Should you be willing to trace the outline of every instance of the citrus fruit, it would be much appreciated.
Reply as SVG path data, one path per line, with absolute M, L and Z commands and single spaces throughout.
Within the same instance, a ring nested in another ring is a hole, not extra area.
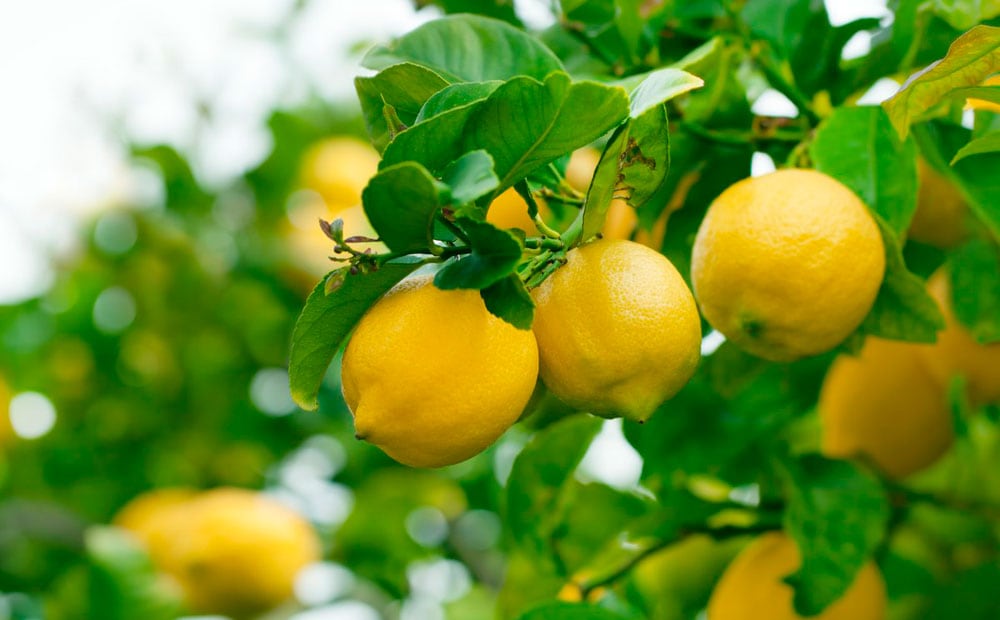
M 772 532 L 760 536 L 748 545 L 731 563 L 714 589 L 708 607 L 708 619 L 714 620 L 798 620 L 803 617 L 795 612 L 793 606 L 793 589 L 782 580 L 797 570 L 801 564 L 800 553 L 794 541 L 783 533 Z M 863 566 L 843 596 L 834 602 L 818 615 L 810 617 L 816 620 L 882 620 L 886 617 L 887 598 L 884 580 L 876 565 L 870 562 Z
M 237 618 L 249 617 L 272 608 L 292 597 L 295 576 L 305 566 L 320 559 L 320 543 L 310 524 L 294 511 L 260 493 L 237 488 L 219 488 L 205 492 L 184 508 L 184 530 L 173 542 L 172 559 L 169 568 L 180 583 L 189 607 L 198 612 L 224 614 Z
M 537 236 L 539 232 L 533 220 L 529 215 L 527 202 L 513 188 L 509 188 L 496 197 L 490 205 L 487 215 L 486 220 L 498 228 L 508 229 L 515 228 L 522 230 L 529 236 Z M 542 202 L 537 202 L 540 213 L 544 218 L 546 211 Z
M 541 379 L 552 393 L 573 407 L 601 416 L 620 416 L 644 422 L 661 403 L 675 394 L 692 377 L 700 356 L 700 321 L 693 297 L 680 274 L 664 256 L 637 243 L 621 240 L 598 240 L 569 251 L 566 263 L 532 292 L 536 307 L 533 329 L 538 342 Z
M 601 157 L 601 152 L 592 147 L 584 147 L 574 151 L 571 156 L 566 168 L 565 178 L 569 185 L 579 192 L 583 193 L 587 192 Z
M 517 329 L 488 312 L 477 290 L 442 290 L 435 287 L 430 276 L 406 279 L 378 301 L 363 317 L 350 340 L 343 357 L 342 383 L 345 399 L 354 416 L 356 435 L 378 446 L 397 461 L 415 467 L 438 467 L 460 462 L 486 449 L 517 420 L 535 388 L 539 356 L 532 331 Z
M 868 337 L 858 357 L 841 355 L 833 363 L 824 381 L 819 398 L 819 411 L 822 422 L 822 453 L 833 458 L 862 458 L 869 461 L 888 476 L 895 478 L 906 477 L 936 462 L 949 448 L 953 440 L 953 422 L 945 389 L 924 366 L 921 358 L 922 352 L 928 346 Z
M 945 329 L 938 333 L 936 346 L 922 348 L 923 360 L 932 375 L 944 385 L 948 385 L 954 376 L 964 376 L 970 402 L 973 406 L 1000 402 L 1000 343 L 984 344 L 977 342 L 969 331 L 958 321 L 952 306 L 950 282 L 946 270 L 940 269 L 929 278 L 927 286 L 929 294 L 937 301 L 945 320 Z
M 302 187 L 316 191 L 333 211 L 338 209 L 361 203 L 361 194 L 371 177 L 376 174 L 379 162 L 379 154 L 370 145 L 356 138 L 348 136 L 340 136 L 322 140 L 310 148 L 303 157 L 300 174 L 300 183 Z
M 117 526 L 127 530 L 144 545 L 154 564 L 162 570 L 169 572 L 173 567 L 173 552 L 175 539 L 183 534 L 186 526 L 184 519 L 186 510 L 197 495 L 197 490 L 179 487 L 156 489 L 139 495 L 126 504 L 115 516 L 112 523 Z
M 736 345 L 757 356 L 774 361 L 788 361 L 830 350 L 855 330 L 872 307 L 883 278 L 885 266 L 884 248 L 879 228 L 861 200 L 837 180 L 813 170 L 787 169 L 740 181 L 726 189 L 711 204 L 697 234 L 692 253 L 692 278 L 695 295 L 707 321 Z
M 955 186 L 943 175 L 926 162 L 922 157 L 918 161 L 918 177 L 919 185 L 917 206 L 909 227 L 908 236 L 912 240 L 942 248 L 954 247 L 966 237 L 965 221 L 968 211 L 965 201 Z

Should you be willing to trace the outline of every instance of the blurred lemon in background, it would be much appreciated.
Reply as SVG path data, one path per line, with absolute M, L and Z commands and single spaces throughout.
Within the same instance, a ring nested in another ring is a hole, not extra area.
M 321 141 L 311 147 L 303 156 L 300 178 L 301 186 L 316 192 L 321 196 L 331 211 L 335 212 L 341 209 L 361 202 L 361 194 L 371 177 L 376 174 L 380 158 L 378 153 L 370 144 L 351 136 L 336 136 Z

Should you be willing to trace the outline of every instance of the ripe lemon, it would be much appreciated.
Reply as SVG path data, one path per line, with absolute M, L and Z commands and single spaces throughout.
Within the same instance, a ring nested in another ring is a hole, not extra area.
M 180 583 L 190 608 L 198 612 L 224 614 L 237 618 L 249 617 L 277 606 L 292 596 L 295 577 L 303 567 L 320 559 L 320 543 L 310 524 L 294 511 L 260 493 L 237 488 L 219 488 L 204 493 L 183 509 L 185 525 L 182 533 L 173 540 L 172 559 L 169 568 Z
M 538 342 L 541 378 L 550 391 L 570 406 L 601 416 L 621 416 L 644 422 L 661 403 L 675 394 L 690 379 L 699 361 L 701 336 L 699 315 L 693 298 L 681 275 L 664 256 L 635 242 L 619 240 L 599 240 L 569 251 L 566 263 L 532 292 L 536 307 L 533 329 Z
M 539 232 L 533 220 L 529 215 L 527 202 L 513 188 L 509 188 L 496 197 L 489 207 L 486 220 L 497 227 L 506 229 L 515 228 L 522 230 L 529 236 L 537 236 Z M 543 202 L 538 202 L 539 212 L 544 217 L 547 213 Z
M 964 199 L 953 184 L 921 158 L 918 161 L 918 174 L 919 186 L 917 207 L 910 224 L 907 236 L 912 240 L 942 248 L 952 247 L 960 243 L 966 236 L 965 220 L 968 214 L 968 209 Z
M 928 291 L 939 305 L 945 320 L 945 329 L 938 333 L 936 346 L 922 348 L 923 360 L 934 377 L 945 386 L 955 376 L 960 375 L 965 378 L 970 402 L 975 406 L 1000 402 L 1000 343 L 980 344 L 958 320 L 951 305 L 951 290 L 947 272 L 938 269 L 928 281 Z
M 727 568 L 712 594 L 708 607 L 708 619 L 713 620 L 798 620 L 804 617 L 795 613 L 793 606 L 793 590 L 782 579 L 797 570 L 801 564 L 800 553 L 794 541 L 785 534 L 775 532 L 761 535 L 745 548 Z M 882 620 L 886 617 L 887 597 L 884 581 L 876 565 L 870 562 L 863 566 L 844 595 L 818 615 L 810 617 L 816 620 Z
M 566 169 L 565 178 L 569 185 L 579 192 L 586 193 L 588 190 L 601 157 L 601 152 L 592 147 L 584 147 L 574 151 L 571 156 Z
M 888 476 L 903 478 L 932 464 L 947 451 L 953 440 L 953 423 L 945 389 L 924 366 L 921 355 L 928 346 L 868 337 L 858 358 L 842 354 L 835 360 L 824 381 L 819 398 L 819 411 L 823 425 L 822 452 L 831 458 L 851 458 L 860 456 L 870 461 Z
M 378 172 L 379 156 L 376 150 L 368 144 L 356 138 L 348 136 L 340 136 L 320 141 L 308 150 L 303 158 L 300 174 L 300 182 L 303 187 L 317 192 L 332 210 L 338 210 L 361 202 L 361 194 L 371 177 Z
M 359 323 L 343 355 L 342 383 L 345 399 L 353 414 L 357 436 L 378 446 L 398 462 L 415 467 L 439 467 L 463 461 L 486 449 L 517 420 L 535 388 L 538 366 L 538 351 L 532 331 L 519 330 L 488 312 L 477 290 L 439 290 L 429 277 L 414 277 L 400 283 L 370 309 Z
M 830 350 L 857 328 L 872 306 L 883 279 L 885 264 L 884 248 L 879 228 L 863 203 L 849 189 L 831 177 L 812 170 L 787 169 L 738 182 L 721 193 L 711 205 L 696 235 L 692 257 L 692 278 L 695 295 L 708 322 L 737 345 L 756 356 L 775 361 L 788 361 Z
M 186 488 L 164 488 L 146 492 L 134 498 L 117 513 L 113 520 L 113 524 L 129 531 L 145 546 L 153 563 L 163 571 L 170 572 L 175 569 L 173 548 L 176 538 L 184 534 L 186 523 L 184 519 L 186 509 L 197 496 L 197 490 Z

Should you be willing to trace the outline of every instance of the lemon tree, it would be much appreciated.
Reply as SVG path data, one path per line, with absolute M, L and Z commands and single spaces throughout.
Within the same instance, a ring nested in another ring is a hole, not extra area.
M 603 620 L 769 618 L 997 618 L 1000 533 L 1000 9 L 990 3 L 893 1 L 883 15 L 845 21 L 836 4 L 801 0 L 565 0 L 524 11 L 520 2 L 426 0 L 413 30 L 359 46 L 356 99 L 341 106 L 311 100 L 269 115 L 270 153 L 227 187 L 205 183 L 197 154 L 162 145 L 133 145 L 135 160 L 163 181 L 162 205 L 101 214 L 44 296 L 0 310 L 2 440 L 0 444 L 0 617 L 171 620 L 200 612 L 272 620 L 347 617 L 536 620 Z M 313 20 L 309 3 L 295 3 L 279 37 L 297 45 L 295 19 Z

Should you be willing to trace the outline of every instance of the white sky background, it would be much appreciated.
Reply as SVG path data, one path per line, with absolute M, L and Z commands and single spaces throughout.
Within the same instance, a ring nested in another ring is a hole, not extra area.
M 42 292 L 53 278 L 48 257 L 72 250 L 80 220 L 101 208 L 149 194 L 149 177 L 131 168 L 125 156 L 123 135 L 142 143 L 167 142 L 190 154 L 200 179 L 210 184 L 222 183 L 258 163 L 271 147 L 264 123 L 269 111 L 304 100 L 311 89 L 331 100 L 352 100 L 358 57 L 348 52 L 358 42 L 384 40 L 409 30 L 435 13 L 415 14 L 408 0 L 312 0 L 303 14 L 290 25 L 290 45 L 282 49 L 267 36 L 289 13 L 294 0 L 32 0 L 0 3 L 0 303 L 10 303 Z M 885 0 L 827 0 L 834 23 L 842 23 L 860 15 L 883 15 Z M 547 0 L 520 0 L 517 7 L 523 18 L 545 20 Z M 198 117 L 198 102 L 207 102 L 215 112 L 211 121 Z

